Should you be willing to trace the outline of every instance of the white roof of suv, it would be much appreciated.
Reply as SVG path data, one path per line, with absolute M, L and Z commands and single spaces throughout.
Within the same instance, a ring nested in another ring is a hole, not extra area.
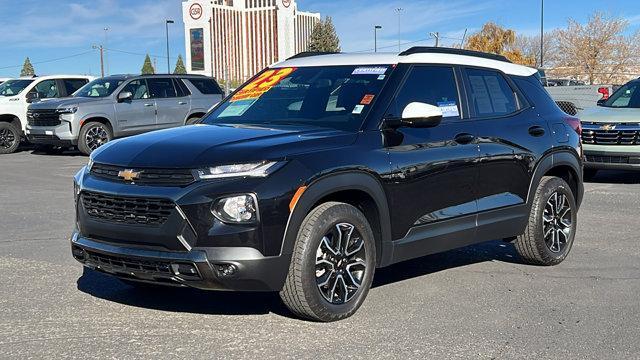
M 521 76 L 531 76 L 538 72 L 535 69 L 501 60 L 493 59 L 491 55 L 487 54 L 488 57 L 474 56 L 470 51 L 468 55 L 463 51 L 459 51 L 460 54 L 455 53 L 437 52 L 427 52 L 403 53 L 399 54 L 391 53 L 365 53 L 361 54 L 349 53 L 341 53 L 298 57 L 294 57 L 284 61 L 276 63 L 271 67 L 300 67 L 323 66 L 356 65 L 390 65 L 403 63 L 468 65 L 496 69 L 510 75 Z

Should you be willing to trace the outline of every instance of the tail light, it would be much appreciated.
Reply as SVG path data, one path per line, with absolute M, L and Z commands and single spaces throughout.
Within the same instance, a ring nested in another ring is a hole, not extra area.
M 607 87 L 601 87 L 598 89 L 598 93 L 601 94 L 602 94 L 602 96 L 601 100 L 607 100 L 610 96 L 609 88 Z
M 568 116 L 564 118 L 564 121 L 579 135 L 583 134 L 582 133 L 581 120 L 575 117 Z

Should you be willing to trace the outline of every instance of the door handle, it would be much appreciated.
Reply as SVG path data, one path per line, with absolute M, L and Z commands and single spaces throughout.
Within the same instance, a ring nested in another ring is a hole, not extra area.
M 543 127 L 537 126 L 533 126 L 528 129 L 529 134 L 535 137 L 539 137 L 544 135 L 545 133 L 545 131 Z
M 145 103 L 144 106 L 146 107 L 150 107 L 154 106 L 154 103 Z
M 180 105 L 187 105 L 187 102 L 181 101 L 177 103 Z
M 475 140 L 475 136 L 471 134 L 467 133 L 462 133 L 457 135 L 456 135 L 454 139 L 456 143 L 463 145 L 468 144 L 474 141 Z

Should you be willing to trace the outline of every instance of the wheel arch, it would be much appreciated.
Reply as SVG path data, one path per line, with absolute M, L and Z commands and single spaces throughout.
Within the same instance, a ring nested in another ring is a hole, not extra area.
M 22 130 L 21 121 L 19 117 L 19 116 L 12 114 L 1 114 L 0 117 L 0 122 L 7 122 L 11 123 L 19 129 Z
M 582 201 L 584 189 L 583 184 L 582 162 L 574 151 L 566 150 L 560 150 L 546 155 L 538 164 L 535 171 L 528 195 L 528 201 L 529 206 L 533 200 L 533 195 L 540 182 L 544 176 L 553 176 L 561 178 L 568 183 L 575 197 L 578 208 Z
M 343 202 L 354 206 L 363 212 L 370 224 L 374 233 L 376 248 L 376 262 L 378 267 L 388 265 L 392 257 L 391 234 L 391 228 L 388 203 L 381 183 L 373 175 L 363 171 L 348 171 L 324 176 L 311 182 L 295 204 L 288 221 L 283 241 L 283 253 L 291 254 L 300 227 L 304 219 L 311 210 L 323 203 L 329 201 Z
M 79 130 L 87 124 L 91 122 L 98 122 L 106 125 L 109 126 L 113 133 L 114 129 L 114 126 L 111 121 L 107 117 L 100 115 L 93 115 L 88 117 L 87 117 L 79 122 Z

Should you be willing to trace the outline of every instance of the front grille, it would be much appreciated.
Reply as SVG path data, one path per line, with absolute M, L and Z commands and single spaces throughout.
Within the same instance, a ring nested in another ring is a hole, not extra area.
M 119 256 L 107 255 L 85 250 L 86 256 L 86 261 L 90 261 L 96 265 L 108 268 L 114 271 L 119 271 L 127 273 L 134 272 L 142 272 L 157 275 L 173 276 L 169 262 L 159 261 L 143 260 Z
M 125 224 L 159 226 L 164 224 L 168 219 L 175 207 L 172 201 L 165 199 L 157 199 L 115 196 L 85 191 L 81 196 L 83 206 L 88 216 L 96 220 L 114 223 Z
M 583 123 L 582 140 L 584 144 L 611 145 L 640 145 L 640 124 L 636 123 L 606 124 L 602 123 Z
M 38 109 L 36 110 L 28 110 L 27 115 L 27 121 L 30 126 L 56 126 L 61 124 L 61 119 L 60 121 L 59 115 L 55 109 Z
M 595 163 L 599 163 L 622 164 L 628 164 L 629 162 L 629 157 L 627 156 L 614 156 L 592 155 L 586 155 L 586 158 L 587 162 Z
M 118 176 L 120 171 L 129 170 L 133 170 L 139 173 L 139 178 L 129 182 L 141 185 L 162 186 L 187 186 L 195 181 L 193 173 L 190 169 L 134 169 L 116 166 L 94 163 L 91 169 L 91 174 L 103 178 L 119 182 L 124 182 L 124 179 Z

